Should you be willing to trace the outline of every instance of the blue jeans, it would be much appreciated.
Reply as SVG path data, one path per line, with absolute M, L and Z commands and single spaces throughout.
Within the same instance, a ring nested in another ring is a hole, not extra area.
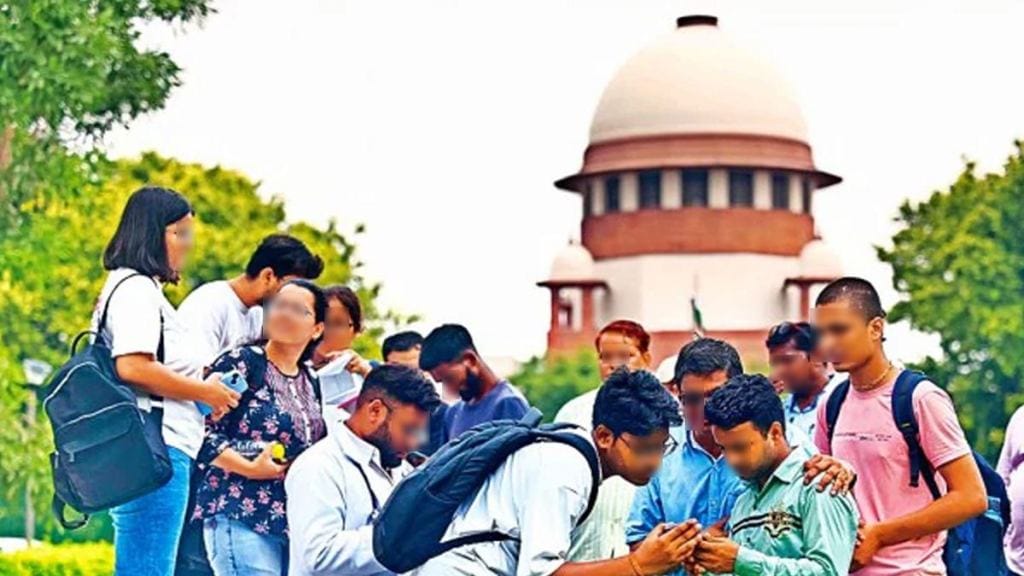
M 172 576 L 174 572 L 176 555 L 186 513 L 192 463 L 192 458 L 176 448 L 167 447 L 173 473 L 169 482 L 157 490 L 110 510 L 115 533 L 115 576 Z
M 288 570 L 288 543 L 284 538 L 258 533 L 244 523 L 219 515 L 204 521 L 204 541 L 209 561 L 215 576 L 285 576 Z

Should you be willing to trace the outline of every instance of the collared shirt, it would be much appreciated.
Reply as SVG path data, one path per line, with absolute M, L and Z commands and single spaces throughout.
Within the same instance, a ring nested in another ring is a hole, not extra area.
M 811 403 L 802 409 L 797 403 L 794 395 L 789 394 L 784 403 L 784 407 L 787 425 L 800 428 L 808 438 L 813 439 L 817 418 L 817 406 L 826 400 L 831 392 L 837 385 L 848 377 L 845 373 L 834 373 L 830 377 L 822 391 L 813 398 Z
M 594 508 L 586 520 L 574 531 L 569 556 L 570 561 L 578 562 L 608 559 L 630 553 L 625 536 L 625 525 L 636 491 L 636 487 L 620 477 L 611 477 L 602 483 Z M 556 416 L 555 421 L 572 423 L 587 430 L 591 430 L 593 409 L 598 390 L 592 390 L 573 399 L 565 404 Z
M 763 487 L 744 482 L 746 488 L 734 505 L 730 521 L 730 536 L 740 547 L 735 566 L 735 576 L 834 576 L 847 574 L 856 541 L 858 518 L 855 503 L 850 495 L 834 496 L 828 491 L 819 492 L 814 484 L 805 485 L 803 481 L 803 465 L 814 453 L 807 447 L 797 446 L 775 470 Z
M 378 450 L 355 434 L 347 425 L 341 424 L 335 431 L 306 451 L 292 465 L 284 482 L 288 500 L 287 513 L 290 536 L 289 576 L 329 575 L 362 576 L 391 574 L 374 557 L 372 547 L 372 520 L 377 511 L 374 505 L 382 506 L 399 480 L 412 470 L 408 465 L 389 471 L 382 467 Z
M 679 448 L 663 460 L 661 468 L 650 482 L 637 490 L 626 527 L 626 541 L 632 544 L 641 541 L 660 523 L 682 523 L 689 519 L 696 519 L 702 526 L 707 527 L 729 516 L 736 500 L 745 488 L 738 476 L 728 466 L 723 456 L 713 457 L 694 440 L 692 433 L 680 427 L 672 429 L 673 438 L 681 439 Z M 792 446 L 805 446 L 810 450 L 814 450 L 809 439 L 798 429 L 787 427 L 787 436 Z M 685 573 L 682 569 L 671 574 L 681 576 Z
M 510 536 L 509 540 L 462 546 L 432 559 L 413 573 L 420 576 L 549 576 L 567 561 L 571 532 L 577 525 L 586 508 L 591 490 L 595 490 L 591 469 L 584 455 L 571 446 L 553 442 L 531 444 L 515 452 L 487 479 L 477 493 L 458 509 L 444 537 L 444 541 L 470 534 L 486 531 L 497 531 Z

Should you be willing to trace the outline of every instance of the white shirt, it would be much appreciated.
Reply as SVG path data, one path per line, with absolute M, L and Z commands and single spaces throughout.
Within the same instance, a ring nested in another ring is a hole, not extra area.
M 203 364 L 202 358 L 186 328 L 154 279 L 142 275 L 126 280 L 117 290 L 110 302 L 106 325 L 101 337 L 110 346 L 113 357 L 144 353 L 156 358 L 160 340 L 160 319 L 163 315 L 164 365 L 182 375 L 199 379 L 201 375 Z M 201 446 L 204 430 L 204 422 L 193 401 L 163 399 L 163 436 L 165 443 L 195 458 Z M 92 329 L 96 330 L 110 292 L 117 283 L 136 272 L 132 269 L 122 268 L 109 273 L 94 311 Z M 136 388 L 139 405 L 144 411 L 153 407 L 149 394 Z
M 586 509 L 593 482 L 590 466 L 583 454 L 571 446 L 553 442 L 531 444 L 512 454 L 486 481 L 474 497 L 459 508 L 443 540 L 483 531 L 497 531 L 509 535 L 513 540 L 475 544 L 454 549 L 429 561 L 413 573 L 419 576 L 484 576 L 549 576 L 567 561 L 572 532 Z
M 335 575 L 340 576 L 363 576 L 392 574 L 374 558 L 372 543 L 372 518 L 375 512 L 370 491 L 375 495 L 379 506 L 383 506 L 397 482 L 412 470 L 406 463 L 389 473 L 382 467 L 378 450 L 354 434 L 346 424 L 340 424 L 336 430 L 300 455 L 292 465 L 285 480 L 290 541 L 289 576 Z
M 180 305 L 178 311 L 179 317 L 197 340 L 203 355 L 205 365 L 210 365 L 225 352 L 253 343 L 262 337 L 263 311 L 260 306 L 249 307 L 244 304 L 227 281 L 216 281 L 202 285 L 189 294 Z

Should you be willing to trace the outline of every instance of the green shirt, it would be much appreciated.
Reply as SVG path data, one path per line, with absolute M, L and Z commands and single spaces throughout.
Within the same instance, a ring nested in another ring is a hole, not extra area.
M 806 486 L 803 481 L 803 465 L 812 455 L 805 446 L 796 446 L 761 488 L 752 483 L 737 500 L 730 518 L 730 536 L 740 547 L 735 566 L 736 576 L 831 576 L 848 574 L 856 540 L 858 517 L 854 501 L 850 495 L 833 496 L 829 490 L 818 492 L 815 482 Z

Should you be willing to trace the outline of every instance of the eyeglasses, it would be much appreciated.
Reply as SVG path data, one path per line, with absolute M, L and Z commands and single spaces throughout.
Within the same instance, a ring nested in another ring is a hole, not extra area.
M 678 446 L 678 442 L 670 435 L 662 445 L 636 446 L 632 443 L 624 436 L 618 436 L 627 446 L 635 454 L 639 457 L 645 457 L 664 456 L 670 454 L 675 451 Z
M 307 318 L 312 316 L 315 314 L 306 307 L 298 303 L 285 301 L 283 300 L 275 299 L 270 302 L 269 308 L 272 313 L 287 313 L 297 318 Z
M 407 438 L 415 441 L 419 444 L 425 443 L 429 438 L 429 433 L 426 427 L 405 424 L 407 425 L 400 426 L 401 433 Z M 381 398 L 380 400 L 383 405 L 388 409 L 389 413 L 388 419 L 390 420 L 390 415 L 394 413 L 397 407 L 391 405 L 390 403 Z

